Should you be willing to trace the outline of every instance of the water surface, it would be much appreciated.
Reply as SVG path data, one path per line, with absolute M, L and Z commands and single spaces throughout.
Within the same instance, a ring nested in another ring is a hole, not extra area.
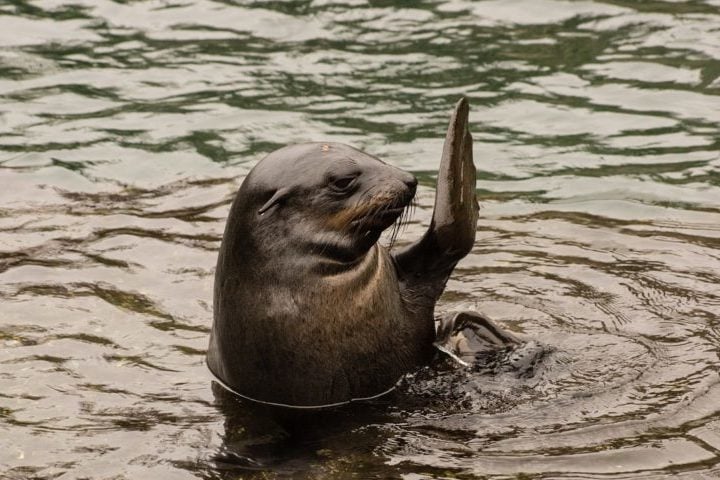
M 714 478 L 720 471 L 720 1 L 538 0 L 434 1 L 11 0 L 0 5 L 0 475 L 10 479 L 361 478 Z M 244 408 L 215 399 L 204 363 L 215 259 L 229 205 L 244 175 L 263 155 L 287 143 L 316 140 L 348 142 L 416 174 L 421 181 L 416 214 L 400 241 L 415 239 L 430 222 L 434 180 L 450 108 L 461 94 L 470 98 L 481 213 L 475 250 L 455 270 L 439 310 L 479 309 L 517 333 L 553 349 L 529 374 L 501 370 L 420 372 L 392 399 L 335 421 L 299 442 L 285 442 Z

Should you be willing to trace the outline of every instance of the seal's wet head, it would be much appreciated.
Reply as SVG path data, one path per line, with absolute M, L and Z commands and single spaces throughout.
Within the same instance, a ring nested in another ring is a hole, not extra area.
M 342 144 L 328 143 L 314 143 L 289 146 L 272 153 L 258 164 L 248 178 L 250 204 L 253 204 L 257 223 L 280 221 L 289 227 L 284 230 L 285 237 L 314 238 L 316 250 L 325 255 L 348 261 L 363 255 L 376 243 L 383 231 L 395 224 L 397 229 L 415 194 L 417 181 L 413 175 L 391 166 L 372 156 Z

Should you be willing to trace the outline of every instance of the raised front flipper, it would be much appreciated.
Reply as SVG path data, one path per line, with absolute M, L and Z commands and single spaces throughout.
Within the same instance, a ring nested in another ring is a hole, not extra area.
M 475 193 L 476 175 L 472 151 L 472 138 L 468 129 L 468 119 L 469 107 L 466 99 L 462 98 L 456 105 L 451 118 L 445 141 L 437 181 L 435 204 L 430 227 L 420 240 L 394 254 L 400 277 L 408 294 L 414 297 L 425 296 L 434 303 L 442 292 L 449 277 L 457 262 L 469 253 L 474 243 L 478 213 L 478 206 Z

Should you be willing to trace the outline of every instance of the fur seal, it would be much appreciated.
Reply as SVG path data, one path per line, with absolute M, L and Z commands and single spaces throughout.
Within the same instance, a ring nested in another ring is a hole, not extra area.
M 382 232 L 397 222 L 411 203 L 418 183 L 415 177 L 357 149 L 338 143 L 309 143 L 283 147 L 261 160 L 244 179 L 231 207 L 218 258 L 214 292 L 214 318 L 207 357 L 208 368 L 228 390 L 251 400 L 278 406 L 304 408 L 321 408 L 377 397 L 391 390 L 402 376 L 431 360 L 436 340 L 434 308 L 455 265 L 473 248 L 479 209 L 475 194 L 476 175 L 472 155 L 472 139 L 468 129 L 468 102 L 463 98 L 456 104 L 447 133 L 437 180 L 436 198 L 430 227 L 421 239 L 393 253 L 377 243 Z M 499 345 L 514 341 L 499 330 Z

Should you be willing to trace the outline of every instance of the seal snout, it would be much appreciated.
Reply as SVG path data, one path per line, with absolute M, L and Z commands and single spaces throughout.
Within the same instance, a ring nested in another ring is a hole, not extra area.
M 403 174 L 402 175 L 401 181 L 414 193 L 416 188 L 418 184 L 418 181 L 416 177 L 412 174 L 408 172 L 403 171 L 399 171 Z
M 403 180 L 402 180 L 406 187 L 408 191 L 407 195 L 409 196 L 406 203 L 409 203 L 415 195 L 418 183 L 417 178 L 413 175 L 407 172 L 402 172 L 405 174 Z
M 368 200 L 366 205 L 370 206 L 363 216 L 356 220 L 354 224 L 362 226 L 362 229 L 366 229 L 378 231 L 382 231 L 394 224 L 398 219 L 402 217 L 415 196 L 418 180 L 411 174 L 405 172 L 401 172 L 400 182 L 395 182 L 392 186 L 388 186 L 384 191 L 378 192 L 370 199 Z

